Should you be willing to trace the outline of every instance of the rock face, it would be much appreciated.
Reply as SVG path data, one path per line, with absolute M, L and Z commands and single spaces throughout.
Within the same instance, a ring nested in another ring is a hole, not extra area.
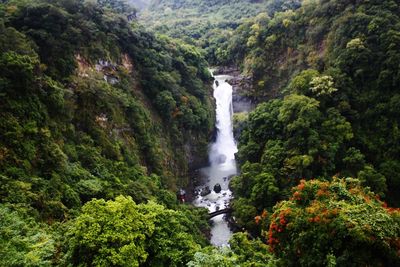
M 189 171 L 193 171 L 207 165 L 208 163 L 208 150 L 207 141 L 208 141 L 207 137 L 201 136 L 194 136 L 192 137 L 187 137 L 187 139 L 184 145 L 184 153 L 185 157 L 187 160 L 187 166 Z
M 204 197 L 205 196 L 210 194 L 211 192 L 210 188 L 208 186 L 204 188 L 203 188 L 200 193 L 200 195 Z

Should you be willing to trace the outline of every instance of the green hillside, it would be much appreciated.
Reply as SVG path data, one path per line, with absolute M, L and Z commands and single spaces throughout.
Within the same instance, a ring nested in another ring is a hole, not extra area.
M 155 0 L 151 1 L 135 0 L 8 0 L 0 1 L 0 266 L 186 266 L 195 267 L 244 266 L 400 266 L 400 3 L 396 0 L 258 0 Z M 192 189 L 191 171 L 208 164 L 208 145 L 215 134 L 215 105 L 212 96 L 212 78 L 208 70 L 210 65 L 241 69 L 238 85 L 246 84 L 239 93 L 255 101 L 256 108 L 252 112 L 235 116 L 239 136 L 237 160 L 241 172 L 231 180 L 230 186 L 234 194 L 231 205 L 235 230 L 227 248 L 209 246 L 210 231 L 207 210 L 178 202 L 175 192 L 180 188 Z
M 286 209 L 302 213 L 309 211 L 331 185 L 318 186 L 316 181 L 329 181 L 340 178 L 355 177 L 363 187 L 367 187 L 390 206 L 400 207 L 399 193 L 400 147 L 398 129 L 400 115 L 399 100 L 400 32 L 399 3 L 390 1 L 304 1 L 302 7 L 296 10 L 277 13 L 272 17 L 264 13 L 242 24 L 234 33 L 236 38 L 229 41 L 226 52 L 230 57 L 252 81 L 251 89 L 246 92 L 260 103 L 250 115 L 240 136 L 238 157 L 241 162 L 241 174 L 231 182 L 236 197 L 233 204 L 236 219 L 250 231 L 267 239 L 269 244 L 275 246 L 275 242 L 283 242 L 278 249 L 284 258 L 294 256 L 284 264 L 291 267 L 296 261 L 296 249 L 304 252 L 298 262 L 303 266 L 322 266 L 329 263 L 328 258 L 332 256 L 338 266 L 363 266 L 368 262 L 374 266 L 390 266 L 399 260 L 398 255 L 388 256 L 387 252 L 379 252 L 384 245 L 377 245 L 371 236 L 370 242 L 357 244 L 365 250 L 352 252 L 343 245 L 348 241 L 361 242 L 346 234 L 341 237 L 323 236 L 322 229 L 300 224 L 300 214 L 289 212 L 291 220 L 282 220 L 289 231 L 284 240 L 274 240 L 274 219 Z M 329 207 L 337 198 L 331 195 L 337 190 L 329 189 L 324 198 L 326 208 L 313 213 L 321 218 L 333 210 Z M 275 212 L 264 225 L 257 224 L 254 218 L 266 212 Z M 307 180 L 312 189 L 304 195 L 294 187 Z M 345 212 L 345 207 L 336 206 L 339 213 L 344 212 L 353 219 L 358 211 Z M 325 227 L 332 227 L 334 215 L 325 220 Z M 306 243 L 306 236 L 312 232 L 316 235 Z M 372 235 L 377 234 L 377 230 L 370 230 Z M 375 247 L 367 253 L 370 244 Z M 289 202 L 276 203 L 289 198 Z M 302 244 L 309 246 L 305 252 Z M 338 243 L 332 243 L 334 239 L 339 239 Z M 393 226 L 400 227 L 397 221 Z M 350 223 L 347 230 L 353 228 Z M 326 237 L 331 243 L 325 243 Z M 304 236 L 301 241 L 297 236 Z
M 188 168 L 207 163 L 207 144 L 214 125 L 213 105 L 210 96 L 210 76 L 206 68 L 207 64 L 194 47 L 165 38 L 159 38 L 147 32 L 135 22 L 130 25 L 126 19 L 130 9 L 123 5 L 104 5 L 74 1 L 40 1 L 31 2 L 13 1 L 0 5 L 0 95 L 0 159 L 1 233 L 0 266 L 24 266 L 33 260 L 32 265 L 42 266 L 50 263 L 61 264 L 62 241 L 58 240 L 66 230 L 59 223 L 68 223 L 76 216 L 82 205 L 94 198 L 113 199 L 121 194 L 130 197 L 137 203 L 146 203 L 149 199 L 172 208 L 176 206 L 175 189 L 188 184 Z M 193 213 L 182 211 L 181 215 L 184 220 Z M 199 236 L 195 242 L 203 242 Z M 190 225 L 191 231 L 198 226 Z M 42 229 L 41 222 L 48 225 Z
M 163 33 L 174 38 L 179 38 L 190 44 L 203 48 L 207 59 L 210 64 L 219 64 L 225 61 L 227 56 L 222 46 L 222 44 L 234 37 L 233 32 L 245 19 L 253 17 L 262 12 L 270 12 L 270 14 L 276 11 L 292 8 L 299 6 L 299 0 L 287 1 L 253 0 L 209 0 L 205 1 L 199 0 L 153 0 L 148 8 L 140 14 L 140 21 L 158 33 Z

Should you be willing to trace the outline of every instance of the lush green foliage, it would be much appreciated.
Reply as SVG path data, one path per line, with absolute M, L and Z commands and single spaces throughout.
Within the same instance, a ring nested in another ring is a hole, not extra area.
M 263 102 L 268 97 L 282 95 L 284 97 L 260 104 L 251 114 L 240 138 L 239 157 L 242 163 L 242 175 L 233 181 L 233 187 L 238 198 L 235 202 L 237 215 L 243 224 L 256 228 L 250 219 L 265 208 L 270 208 L 278 201 L 288 197 L 290 188 L 298 183 L 300 179 L 311 179 L 336 175 L 343 177 L 351 176 L 359 178 L 363 184 L 387 200 L 390 205 L 399 206 L 398 184 L 400 176 L 394 171 L 400 168 L 398 128 L 400 115 L 397 108 L 399 94 L 397 76 L 400 54 L 397 48 L 400 30 L 399 5 L 393 1 L 346 2 L 342 1 L 305 1 L 300 9 L 278 13 L 272 17 L 262 14 L 240 26 L 236 32 L 238 39 L 232 39 L 230 55 L 237 58 L 245 73 L 253 77 L 253 91 L 247 93 Z
M 204 243 L 199 232 L 186 230 L 207 229 L 202 212 L 178 207 L 174 191 L 179 186 L 187 185 L 187 173 L 189 164 L 197 165 L 206 157 L 207 142 L 213 125 L 213 110 L 210 99 L 210 78 L 205 60 L 194 47 L 146 32 L 137 22 L 128 23 L 126 16 L 133 12 L 123 1 L 39 1 L 3 1 L 0 5 L 0 191 L 1 207 L 1 265 L 16 266 L 63 264 L 63 252 L 76 247 L 69 240 L 61 242 L 58 237 L 69 231 L 64 223 L 79 214 L 81 206 L 92 199 L 113 199 L 120 195 L 130 196 L 136 203 L 144 203 L 150 200 L 179 211 L 169 210 L 158 204 L 148 204 L 148 209 L 154 208 L 152 218 L 158 222 L 142 222 L 143 229 L 152 229 L 152 242 L 146 243 L 147 259 L 139 257 L 138 262 L 162 265 L 182 265 L 187 261 L 195 248 Z M 121 253 L 121 259 L 114 258 L 105 252 L 94 251 L 89 263 L 126 265 L 124 261 L 134 256 Z M 84 259 L 75 249 L 67 260 L 78 264 Z M 80 219 L 92 211 L 89 204 Z M 98 242 L 99 250 L 110 244 Z M 62 250 L 62 243 L 70 244 L 69 248 Z M 42 227 L 44 222 L 55 227 Z M 181 247 L 174 246 L 179 240 Z M 110 220 L 110 226 L 117 222 Z M 104 237 L 112 234 L 105 232 Z
M 198 231 L 195 239 L 197 226 L 194 221 L 189 220 L 183 213 L 168 209 L 152 202 L 137 205 L 132 199 L 120 196 L 113 201 L 93 200 L 85 204 L 82 209 L 82 213 L 71 223 L 72 225 L 68 232 L 68 262 L 81 266 L 181 266 L 192 258 L 194 252 L 200 248 L 199 244 L 202 239 Z
M 400 160 L 398 126 L 400 122 L 398 69 L 400 63 L 399 40 L 400 29 L 399 4 L 395 1 L 304 1 L 299 9 L 276 13 L 272 16 L 263 13 L 239 26 L 228 44 L 228 54 L 253 81 L 252 89 L 246 93 L 260 102 L 257 108 L 249 114 L 240 137 L 238 158 L 241 162 L 241 174 L 233 179 L 232 184 L 236 197 L 233 204 L 236 221 L 257 236 L 269 229 L 269 243 L 276 256 L 284 261 L 284 266 L 320 266 L 324 265 L 353 266 L 371 265 L 378 266 L 398 265 L 398 213 L 383 208 L 381 202 L 374 199 L 375 195 L 384 199 L 392 206 L 399 206 L 400 201 L 398 192 Z M 361 185 L 335 180 L 332 184 L 317 181 L 332 177 L 357 177 Z M 296 189 L 290 201 L 279 202 L 291 197 L 291 188 L 301 182 L 298 188 L 305 186 L 315 189 L 306 194 Z M 328 196 L 320 196 L 320 186 L 329 191 Z M 275 214 L 272 218 L 267 215 L 276 203 Z M 284 217 L 284 228 L 279 227 L 280 214 Z M 307 199 L 303 203 L 296 198 Z M 373 193 L 360 186 L 368 187 Z
M 0 3 L 0 265 L 9 266 L 289 266 L 399 266 L 400 215 L 398 209 L 388 208 L 379 198 L 385 199 L 392 206 L 399 206 L 400 171 L 399 114 L 400 6 L 396 0 L 349 1 L 343 0 L 205 1 L 157 0 L 141 15 L 147 26 L 183 41 L 147 32 L 134 18 L 137 13 L 125 1 L 13 0 Z M 238 158 L 241 164 L 241 175 L 231 180 L 236 199 L 232 203 L 236 222 L 252 234 L 239 233 L 234 235 L 228 248 L 205 247 L 206 210 L 178 204 L 172 190 L 187 183 L 188 164 L 199 165 L 206 151 L 208 138 L 214 123 L 209 84 L 211 79 L 203 53 L 211 63 L 237 63 L 254 84 L 247 94 L 261 103 L 253 112 L 234 117 L 241 131 Z M 355 177 L 359 179 L 340 179 L 335 177 Z M 184 41 L 202 48 L 202 52 Z
M 275 12 L 297 7 L 300 5 L 298 0 L 289 1 L 275 0 L 214 0 L 210 1 L 192 0 L 163 0 L 159 1 L 152 1 L 148 9 L 142 12 L 140 18 L 145 24 L 149 26 L 157 32 L 164 33 L 172 37 L 181 39 L 188 43 L 193 44 L 204 49 L 205 56 L 210 64 L 216 64 L 227 63 L 230 58 L 227 49 L 227 44 L 230 39 L 236 37 L 233 31 L 246 19 L 267 11 L 271 14 Z
M 36 222 L 32 216 L 24 209 L 20 209 L 19 211 L 15 211 L 3 204 L 0 204 L 0 266 L 52 266 L 52 260 L 56 242 L 54 237 L 49 229 L 49 227 L 44 224 Z
M 389 208 L 386 203 L 381 201 L 379 196 L 361 185 L 361 181 L 352 178 L 342 179 L 335 177 L 331 182 L 321 179 L 301 180 L 298 186 L 293 187 L 291 197 L 275 205 L 271 216 L 266 210 L 252 218 L 255 225 L 261 230 L 260 235 L 270 247 L 262 247 L 256 246 L 258 241 L 245 242 L 241 233 L 231 239 L 232 250 L 210 251 L 196 254 L 193 266 L 206 266 L 205 262 L 214 263 L 210 266 L 234 266 L 240 262 L 239 266 L 393 266 L 397 266 L 400 262 L 399 248 L 400 224 L 400 210 L 395 208 Z M 236 213 L 241 210 L 237 207 L 244 198 L 235 202 Z M 253 205 L 249 205 L 242 210 L 249 212 Z M 239 261 L 244 257 L 250 261 Z M 235 244 L 240 244 L 238 251 Z M 251 229 L 252 226 L 247 224 L 247 228 Z M 266 201 L 265 206 L 270 204 Z
M 28 203 L 41 210 L 44 218 L 50 217 L 63 218 L 69 208 L 79 207 L 81 203 L 96 197 L 110 198 L 122 193 L 131 195 L 139 202 L 151 198 L 163 187 L 175 189 L 177 182 L 173 176 L 184 176 L 187 169 L 187 156 L 184 151 L 184 145 L 192 142 L 187 133 L 198 137 L 200 143 L 192 145 L 194 152 L 205 143 L 213 123 L 207 86 L 209 79 L 205 63 L 196 49 L 187 45 L 175 43 L 165 38 L 159 39 L 147 33 L 136 24 L 132 30 L 126 20 L 112 11 L 90 3 L 41 1 L 29 3 L 15 1 L 2 6 L 4 17 L 0 24 L 1 38 L 0 78 L 1 94 L 1 193 L 3 202 L 18 203 Z M 169 105 L 159 102 L 169 96 Z
M 229 242 L 230 247 L 214 248 L 208 247 L 196 253 L 193 260 L 188 263 L 187 266 L 192 267 L 231 267 L 236 266 L 251 267 L 249 266 L 258 267 L 262 267 L 260 266 L 269 267 L 278 266 L 279 261 L 270 252 L 268 246 L 259 240 L 250 240 L 248 236 L 244 233 L 235 233 Z
M 378 200 L 377 196 L 361 186 L 358 180 L 348 178 L 344 180 L 334 179 L 331 183 L 314 180 L 306 182 L 302 180 L 300 184 L 293 189 L 293 194 L 290 200 L 281 202 L 275 207 L 269 227 L 265 229 L 269 244 L 276 255 L 281 258 L 285 266 L 397 266 L 400 262 L 399 251 L 400 221 L 400 210 L 386 208 L 386 204 Z
M 313 89 L 311 82 L 318 81 L 319 75 L 316 71 L 306 71 L 297 76 L 290 85 L 290 90 L 295 91 L 282 99 L 276 99 L 259 105 L 249 116 L 248 122 L 240 137 L 241 143 L 239 153 L 239 159 L 243 162 L 241 175 L 232 180 L 232 187 L 239 197 L 234 203 L 238 217 L 251 224 L 256 212 L 261 212 L 264 208 L 273 206 L 278 201 L 288 197 L 290 188 L 294 186 L 302 179 L 309 179 L 333 175 L 339 171 L 350 174 L 355 175 L 364 168 L 369 168 L 364 161 L 358 162 L 359 156 L 363 160 L 362 154 L 349 143 L 353 137 L 351 125 L 337 108 L 332 107 L 328 108 L 326 103 L 330 98 L 330 94 L 321 94 Z M 371 186 L 376 191 L 383 195 L 386 190 L 385 180 L 375 182 L 377 173 L 363 179 L 365 184 Z M 308 90 L 307 95 L 299 94 L 303 90 Z M 300 82 L 304 81 L 311 80 L 309 85 Z M 310 73 L 315 77 L 308 77 Z M 249 208 L 250 205 L 257 208 Z

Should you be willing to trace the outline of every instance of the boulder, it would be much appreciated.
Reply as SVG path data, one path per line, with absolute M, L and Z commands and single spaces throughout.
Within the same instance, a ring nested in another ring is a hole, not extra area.
M 201 196 L 203 197 L 211 193 L 211 191 L 209 187 L 208 186 L 204 188 L 203 188 L 200 193 Z
M 218 182 L 216 185 L 215 183 L 214 190 L 216 193 L 220 193 L 222 189 L 220 184 Z

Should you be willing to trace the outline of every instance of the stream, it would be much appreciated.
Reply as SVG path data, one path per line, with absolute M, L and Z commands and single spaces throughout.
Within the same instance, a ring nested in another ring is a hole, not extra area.
M 237 174 L 237 168 L 235 158 L 235 154 L 237 150 L 235 139 L 234 141 L 232 119 L 233 114 L 232 97 L 232 86 L 226 82 L 232 76 L 224 75 L 216 75 L 213 86 L 214 92 L 214 97 L 216 101 L 216 123 L 217 133 L 215 142 L 211 144 L 209 151 L 209 166 L 200 169 L 202 176 L 206 178 L 204 184 L 197 188 L 198 195 L 194 201 L 195 206 L 206 207 L 211 212 L 226 208 L 229 204 L 232 194 L 228 187 L 231 177 Z M 216 246 L 223 246 L 227 245 L 232 233 L 226 220 L 224 214 L 212 217 L 211 238 L 211 243 Z M 221 185 L 221 190 L 218 194 L 213 190 L 216 184 Z M 209 194 L 207 189 L 212 190 Z

